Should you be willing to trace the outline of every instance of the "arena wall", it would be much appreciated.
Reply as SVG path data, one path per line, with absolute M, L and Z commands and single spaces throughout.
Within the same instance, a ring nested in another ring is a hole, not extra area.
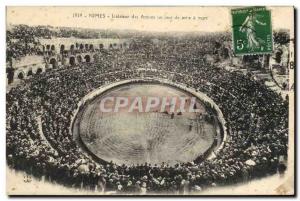
M 204 155 L 209 159 L 213 159 L 221 149 L 222 149 L 227 138 L 227 133 L 226 122 L 222 112 L 214 101 L 205 94 L 203 93 L 187 87 L 182 84 L 174 83 L 167 80 L 154 78 L 145 78 L 141 79 L 133 79 L 120 81 L 102 86 L 99 88 L 89 93 L 84 97 L 81 100 L 77 105 L 77 109 L 73 113 L 69 130 L 70 134 L 73 135 L 75 141 L 80 143 L 80 146 L 83 146 L 84 150 L 90 155 L 95 158 L 103 162 L 103 160 L 99 158 L 89 151 L 82 141 L 80 137 L 80 133 L 78 133 L 74 136 L 73 130 L 74 123 L 80 110 L 84 107 L 84 105 L 105 92 L 121 85 L 124 85 L 132 83 L 157 83 L 174 87 L 189 93 L 204 102 L 205 105 L 208 105 L 216 112 L 218 121 L 220 122 L 221 126 L 222 134 L 221 133 L 222 140 L 219 146 L 215 148 L 216 144 L 212 145 L 212 146 Z

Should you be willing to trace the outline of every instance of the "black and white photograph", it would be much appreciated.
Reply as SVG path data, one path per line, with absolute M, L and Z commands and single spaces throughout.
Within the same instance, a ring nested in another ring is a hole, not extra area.
M 6 125 L 6 191 L 8 195 L 86 196 L 220 196 L 257 195 L 270 196 L 279 195 L 290 196 L 295 195 L 295 66 L 295 8 L 290 6 L 81 6 L 6 6 Z

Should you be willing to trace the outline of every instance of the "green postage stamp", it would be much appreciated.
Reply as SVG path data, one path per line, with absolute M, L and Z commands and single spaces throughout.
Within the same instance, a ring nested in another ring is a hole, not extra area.
M 242 8 L 236 9 L 231 10 L 232 19 L 233 43 L 234 51 L 236 55 L 255 54 L 268 54 L 272 53 L 273 49 L 273 45 L 271 19 L 271 12 L 264 7 L 250 7 L 246 8 Z

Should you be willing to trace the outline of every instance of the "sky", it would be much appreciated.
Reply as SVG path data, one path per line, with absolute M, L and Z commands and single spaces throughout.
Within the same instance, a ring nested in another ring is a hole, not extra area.
M 107 29 L 129 29 L 143 31 L 151 31 L 166 32 L 170 31 L 189 32 L 208 32 L 231 31 L 231 20 L 230 9 L 234 7 L 71 7 L 67 6 L 57 7 L 29 7 L 6 7 L 6 25 L 16 24 L 39 25 L 50 25 L 56 27 L 77 27 L 84 28 Z M 293 7 L 266 7 L 272 12 L 272 25 L 273 29 L 294 29 Z M 130 16 L 127 19 L 113 18 L 112 15 L 117 15 Z M 163 19 L 158 19 L 159 15 Z M 186 17 L 192 17 L 188 20 Z M 148 19 L 152 17 L 156 19 Z M 141 18 L 142 14 L 145 17 Z M 97 17 L 102 15 L 102 18 Z

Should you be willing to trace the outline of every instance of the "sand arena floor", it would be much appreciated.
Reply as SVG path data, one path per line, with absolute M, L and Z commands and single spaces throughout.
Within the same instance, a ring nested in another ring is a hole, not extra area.
M 107 91 L 91 100 L 79 111 L 73 125 L 73 133 L 79 135 L 84 146 L 97 157 L 106 161 L 113 161 L 118 164 L 138 164 L 145 163 L 158 164 L 165 162 L 171 165 L 182 162 L 187 162 L 192 161 L 209 149 L 212 145 L 215 138 L 221 138 L 218 136 L 219 124 L 215 120 L 209 121 L 204 118 L 199 119 L 200 112 L 203 117 L 206 115 L 213 115 L 199 98 L 196 102 L 197 108 L 201 111 L 196 113 L 184 112 L 180 115 L 175 114 L 173 119 L 171 115 L 164 112 L 128 112 L 124 111 L 116 113 L 104 113 L 99 108 L 100 102 L 106 97 L 134 97 L 139 96 L 146 97 L 157 96 L 161 97 L 164 96 L 181 97 L 191 95 L 186 92 L 173 87 L 159 84 L 145 83 L 133 83 L 122 85 Z

